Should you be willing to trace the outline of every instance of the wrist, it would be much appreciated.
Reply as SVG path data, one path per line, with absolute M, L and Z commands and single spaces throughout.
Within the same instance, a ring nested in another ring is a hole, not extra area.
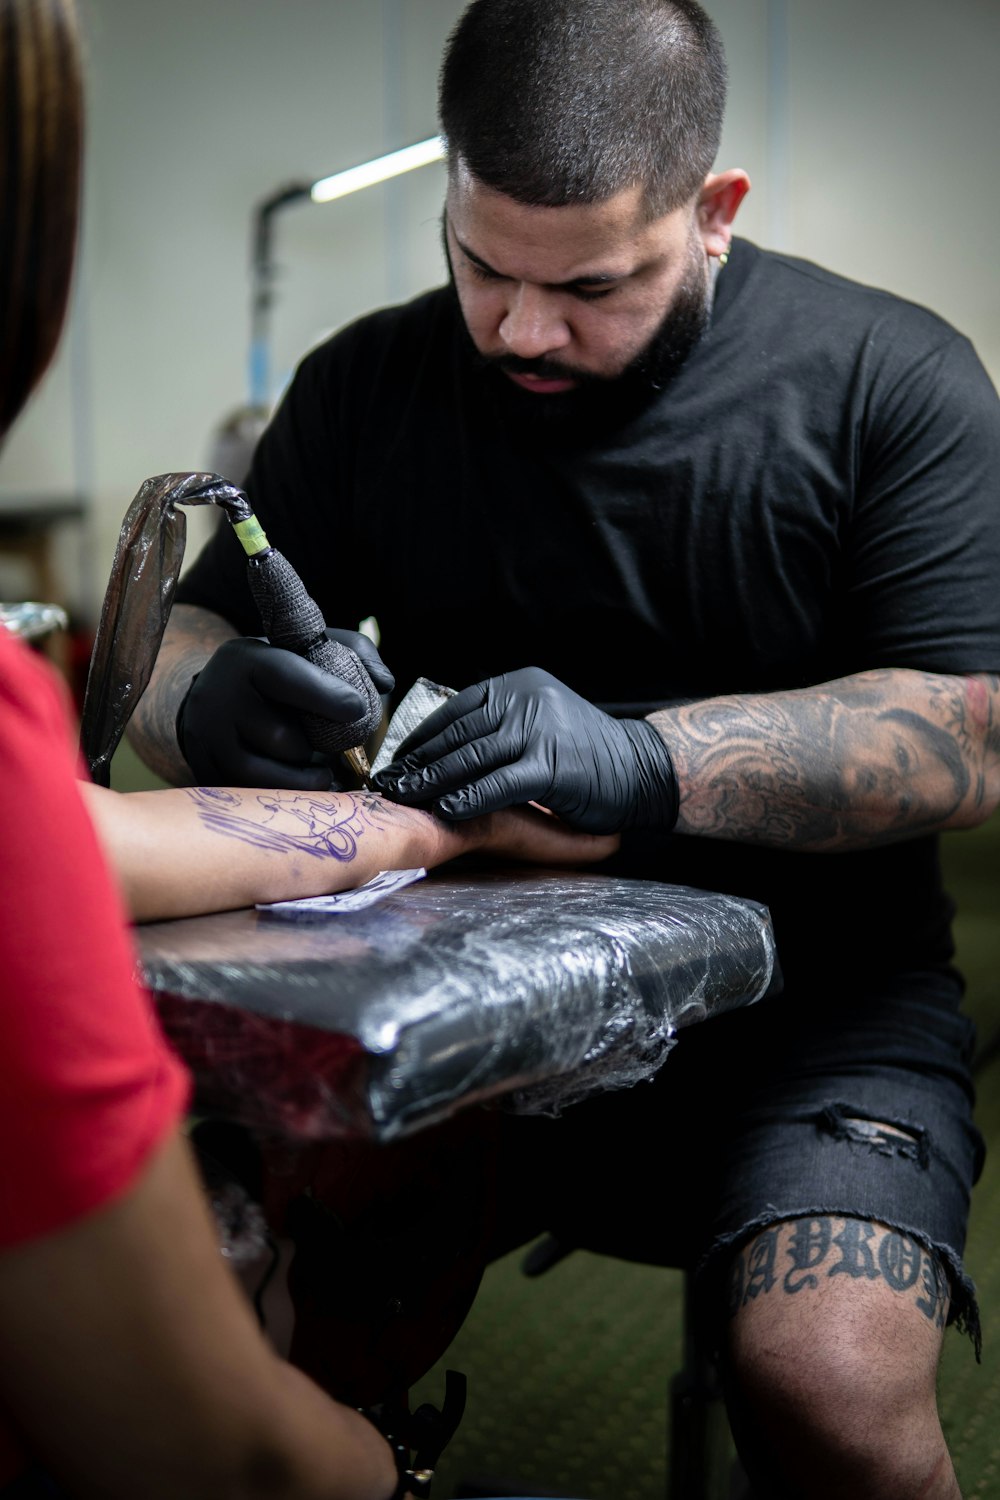
M 482 849 L 490 844 L 494 814 L 485 814 L 452 822 L 436 812 L 428 811 L 426 815 L 432 824 L 439 857 L 435 862 L 442 863 Z
M 624 827 L 641 827 L 669 833 L 676 824 L 679 811 L 679 786 L 672 758 L 665 740 L 646 719 L 619 721 L 628 738 L 635 757 L 635 796 Z

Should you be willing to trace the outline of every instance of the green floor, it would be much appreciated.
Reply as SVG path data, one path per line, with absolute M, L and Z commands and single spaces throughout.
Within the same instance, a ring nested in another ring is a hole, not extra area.
M 450 1364 L 469 1377 L 469 1407 L 458 1436 L 443 1459 L 435 1486 L 436 1500 L 448 1500 L 465 1480 L 492 1481 L 494 1494 L 529 1486 L 540 1495 L 548 1490 L 595 1500 L 663 1500 L 667 1489 L 667 1386 L 680 1361 L 681 1277 L 678 1273 L 627 1265 L 578 1252 L 535 1282 L 521 1276 L 519 1252 L 490 1269 L 471 1316 L 445 1358 L 415 1392 L 418 1399 L 437 1399 L 443 1389 L 441 1371 Z M 1000 1045 L 1000 831 L 1000 816 L 976 833 L 947 836 L 944 847 L 949 886 L 962 905 L 957 930 L 961 962 L 969 978 L 968 1006 L 980 1029 L 979 1122 L 992 1152 L 974 1198 L 966 1260 L 979 1291 L 984 1328 L 983 1362 L 977 1366 L 968 1340 L 953 1331 L 947 1336 L 940 1378 L 940 1407 L 965 1497 L 1000 1495 Z

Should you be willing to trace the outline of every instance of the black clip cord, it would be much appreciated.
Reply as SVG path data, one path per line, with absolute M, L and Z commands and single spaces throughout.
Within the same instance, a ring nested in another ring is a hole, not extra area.
M 373 1424 L 389 1444 L 396 1463 L 398 1484 L 387 1500 L 402 1500 L 409 1495 L 425 1500 L 429 1497 L 436 1464 L 457 1429 L 465 1410 L 467 1391 L 466 1377 L 458 1371 L 448 1370 L 445 1375 L 445 1397 L 440 1410 L 427 1402 L 411 1414 L 404 1407 L 385 1401 L 369 1408 L 358 1408 L 360 1414 Z

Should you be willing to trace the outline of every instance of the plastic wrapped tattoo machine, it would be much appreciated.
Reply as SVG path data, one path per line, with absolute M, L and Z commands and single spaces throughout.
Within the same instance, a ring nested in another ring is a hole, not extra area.
M 381 698 L 360 658 L 349 647 L 326 638 L 322 613 L 285 557 L 269 545 L 244 492 L 216 473 L 169 473 L 147 479 L 136 494 L 122 523 L 90 664 L 82 717 L 81 747 L 95 783 L 109 785 L 111 757 L 150 678 L 172 604 L 184 551 L 187 520 L 179 506 L 213 504 L 222 510 L 248 555 L 248 582 L 261 616 L 263 631 L 272 644 L 296 652 L 355 687 L 367 701 L 366 713 L 347 725 L 303 714 L 304 729 L 314 747 L 329 755 L 343 753 L 363 779 L 369 770 L 362 744 L 381 722 Z

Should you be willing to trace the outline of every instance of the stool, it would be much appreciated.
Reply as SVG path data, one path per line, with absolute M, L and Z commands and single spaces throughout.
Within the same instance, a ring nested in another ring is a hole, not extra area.
M 741 1464 L 733 1458 L 732 1445 L 723 1398 L 722 1383 L 695 1293 L 693 1273 L 683 1273 L 683 1326 L 681 1367 L 671 1380 L 669 1390 L 667 1500 L 751 1500 L 751 1495 Z M 522 1262 L 522 1273 L 532 1278 L 542 1275 L 575 1250 L 550 1234 L 533 1246 Z

